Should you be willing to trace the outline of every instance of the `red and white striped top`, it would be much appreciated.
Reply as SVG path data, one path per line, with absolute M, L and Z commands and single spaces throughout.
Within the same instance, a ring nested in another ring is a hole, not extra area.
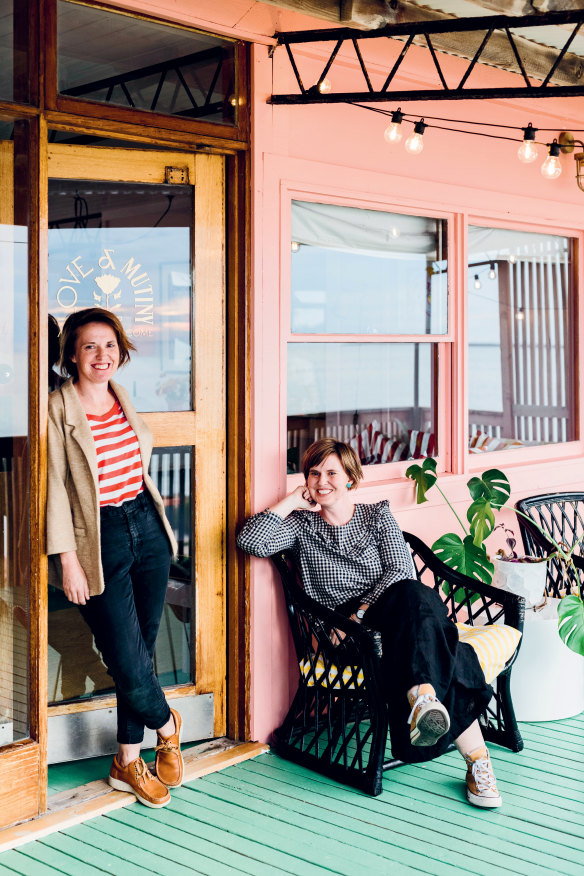
M 118 506 L 127 501 L 135 498 L 143 489 L 143 472 L 139 444 L 136 434 L 130 425 L 117 399 L 111 408 L 105 415 L 86 415 L 93 435 L 97 455 L 100 507 L 111 505 Z

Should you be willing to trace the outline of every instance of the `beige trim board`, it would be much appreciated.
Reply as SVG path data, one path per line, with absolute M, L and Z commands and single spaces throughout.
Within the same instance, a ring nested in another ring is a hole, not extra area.
M 28 822 L 0 831 L 0 853 L 39 839 L 55 832 L 61 831 L 87 820 L 138 802 L 133 794 L 113 790 L 105 780 L 98 780 L 70 791 L 66 791 L 49 798 L 47 813 Z M 184 752 L 184 783 L 255 757 L 269 750 L 269 746 L 261 743 L 236 743 L 222 737 Z

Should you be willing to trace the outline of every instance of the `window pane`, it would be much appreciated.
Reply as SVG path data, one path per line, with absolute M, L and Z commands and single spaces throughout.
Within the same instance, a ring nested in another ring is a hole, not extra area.
M 14 27 L 13 0 L 2 4 L 2 11 L 0 14 L 0 98 L 6 100 L 13 100 L 13 74 L 14 52 Z
M 447 289 L 446 222 L 441 220 L 333 205 L 292 201 L 292 267 L 291 271 L 292 309 L 291 330 L 298 333 L 373 334 L 444 334 L 447 330 Z
M 288 473 L 299 471 L 300 460 L 306 447 L 315 440 L 327 434 L 352 444 L 364 464 L 375 464 L 436 455 L 436 416 L 434 395 L 436 344 L 297 343 L 288 345 L 288 414 L 287 425 Z
M 191 231 L 193 212 L 193 190 L 191 186 L 142 184 L 77 180 L 49 180 L 49 310 L 61 325 L 70 312 L 86 307 L 100 306 L 117 314 L 137 349 L 128 365 L 121 369 L 117 378 L 129 391 L 134 405 L 140 411 L 191 410 Z
M 491 228 L 469 227 L 468 311 L 469 315 L 469 448 L 471 452 L 492 451 L 528 445 L 564 442 L 575 439 L 573 351 L 571 328 L 574 322 L 572 240 L 563 237 Z
M 30 566 L 29 435 L 28 381 L 29 361 L 28 338 L 28 231 L 24 224 L 20 224 L 27 212 L 27 193 L 14 185 L 14 151 L 22 165 L 26 168 L 26 123 L 16 122 L 16 139 L 12 142 L 0 142 L 0 270 L 2 277 L 2 317 L 0 321 L 0 747 L 29 736 L 29 692 Z
M 209 34 L 199 33 L 60 0 L 58 4 L 58 89 L 61 94 L 106 103 L 218 123 L 234 124 L 236 102 L 234 70 L 234 43 Z

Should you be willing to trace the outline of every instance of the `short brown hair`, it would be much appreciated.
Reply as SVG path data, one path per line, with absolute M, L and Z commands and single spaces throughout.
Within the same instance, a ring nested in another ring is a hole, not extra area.
M 307 448 L 302 459 L 302 469 L 306 481 L 310 470 L 321 463 L 333 453 L 337 456 L 351 483 L 350 489 L 355 489 L 363 478 L 363 473 L 360 461 L 352 447 L 344 442 L 337 441 L 331 437 L 325 437 L 316 441 Z
M 66 377 L 70 376 L 77 380 L 78 376 L 77 365 L 71 360 L 75 353 L 78 332 L 81 327 L 90 323 L 102 323 L 109 326 L 115 333 L 119 349 L 120 358 L 119 363 L 120 368 L 130 360 L 130 349 L 135 352 L 136 348 L 127 336 L 121 322 L 117 316 L 111 312 L 99 307 L 85 309 L 72 313 L 67 318 L 60 333 L 60 347 L 59 368 L 62 376 Z

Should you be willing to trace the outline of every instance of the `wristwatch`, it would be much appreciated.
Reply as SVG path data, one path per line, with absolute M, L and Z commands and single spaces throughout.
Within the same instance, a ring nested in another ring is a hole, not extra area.
M 364 617 L 366 609 L 359 608 L 355 613 L 357 619 L 361 621 Z

